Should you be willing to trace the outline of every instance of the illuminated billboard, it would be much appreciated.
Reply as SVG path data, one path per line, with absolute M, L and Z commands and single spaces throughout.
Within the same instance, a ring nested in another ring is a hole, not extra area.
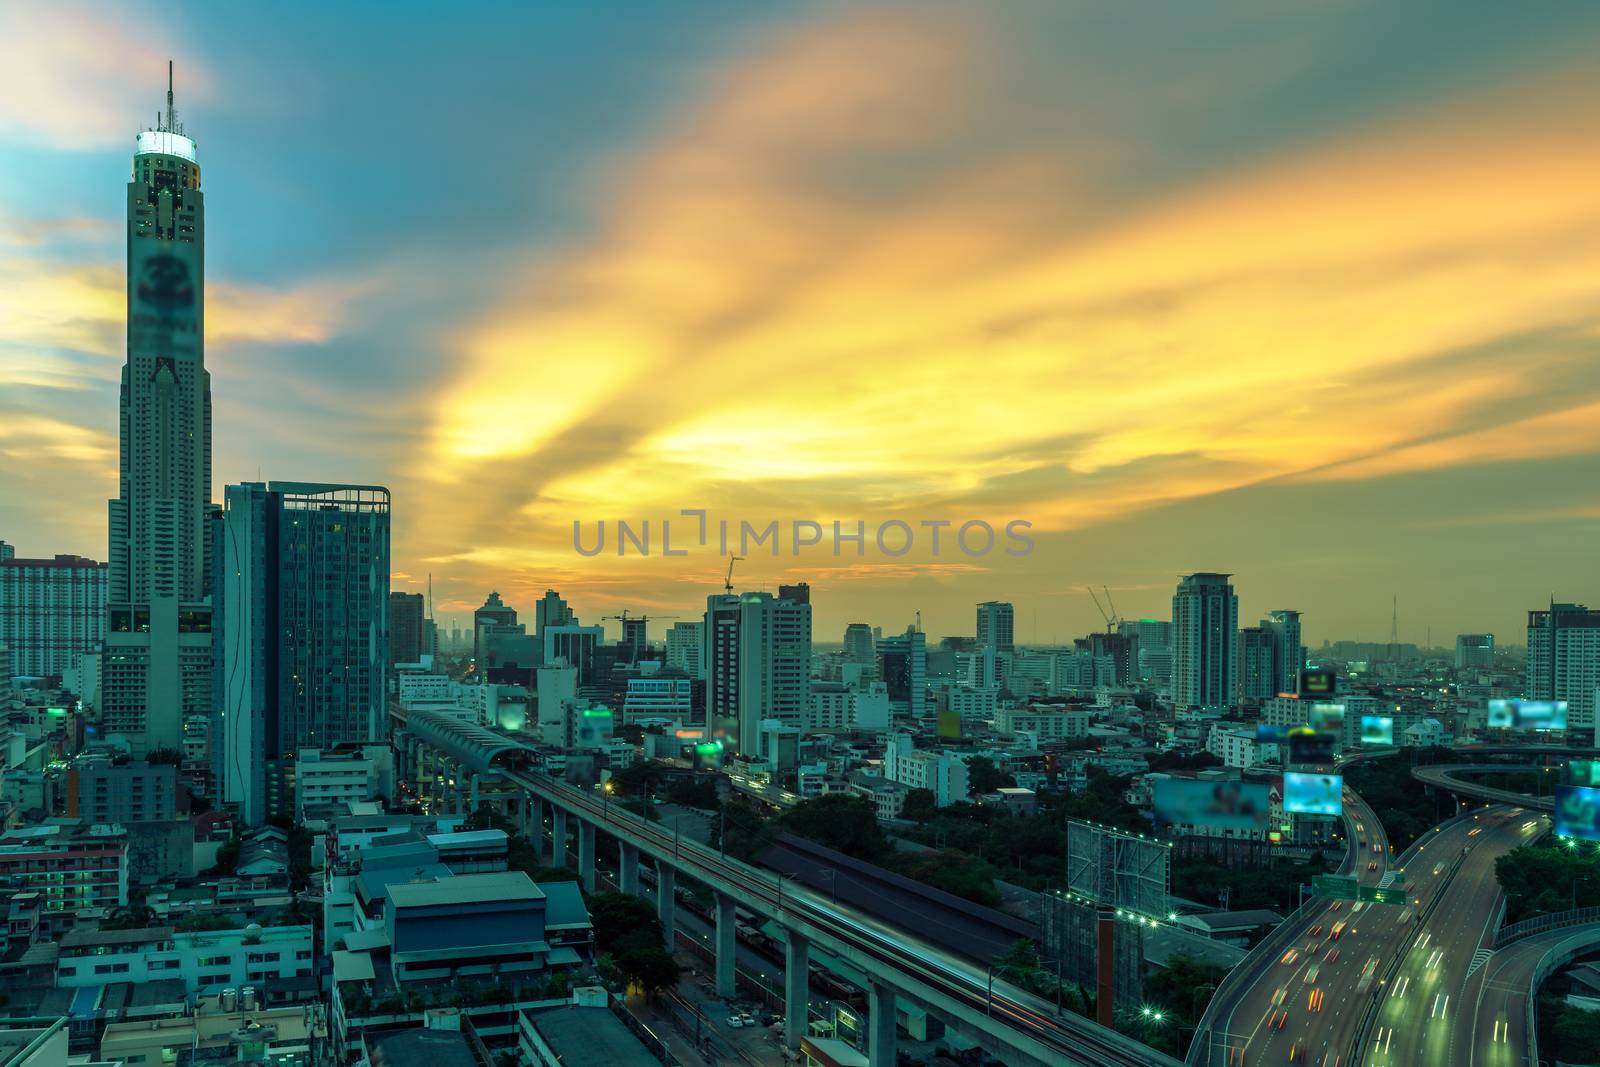
M 1258 742 L 1275 743 L 1286 743 L 1289 738 L 1291 728 L 1287 726 L 1263 723 L 1259 723 L 1257 727 L 1256 738 Z
M 1361 744 L 1365 746 L 1370 745 L 1393 745 L 1394 721 L 1392 716 L 1364 715 L 1361 718 Z
M 1514 724 L 1514 715 L 1511 701 L 1503 699 L 1490 699 L 1487 704 L 1487 712 L 1486 727 L 1494 729 L 1510 729 Z
M 1339 703 L 1316 702 L 1311 705 L 1310 724 L 1315 729 L 1338 734 L 1343 730 L 1345 706 Z
M 1560 836 L 1600 841 L 1600 789 L 1562 784 L 1555 787 L 1555 832 Z
M 1266 784 L 1234 780 L 1214 781 L 1169 778 L 1155 780 L 1152 795 L 1152 806 L 1158 821 L 1170 824 L 1242 829 L 1264 830 L 1269 822 L 1270 790 Z
M 1600 786 L 1600 760 L 1573 760 L 1568 763 L 1568 779 L 1570 784 L 1580 786 Z
M 1322 764 L 1334 762 L 1335 734 L 1320 731 L 1307 727 L 1298 727 L 1290 732 L 1289 738 L 1290 762 L 1294 764 Z
M 1286 812 L 1321 815 L 1338 816 L 1342 814 L 1342 776 L 1334 774 L 1322 774 L 1286 772 L 1284 776 L 1284 808 Z
M 1567 702 L 1550 700 L 1518 700 L 1513 703 L 1515 723 L 1518 729 L 1539 731 L 1565 730 L 1567 725 Z

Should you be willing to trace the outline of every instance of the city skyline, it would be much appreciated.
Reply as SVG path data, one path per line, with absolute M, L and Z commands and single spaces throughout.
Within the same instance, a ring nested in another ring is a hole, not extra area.
M 1387 640 L 1394 595 L 1404 643 L 1482 631 L 1520 645 L 1528 609 L 1596 598 L 1597 455 L 1595 328 L 1583 307 L 1600 196 L 1591 186 L 1596 106 L 1570 89 L 1596 71 L 1582 47 L 1592 12 L 1528 27 L 1484 9 L 1449 23 L 1370 10 L 1323 36 L 1316 12 L 1273 16 L 1284 37 L 1248 75 L 1216 49 L 1163 66 L 1162 36 L 1118 38 L 1126 76 L 1088 55 L 1057 71 L 1061 28 L 1044 9 L 1022 8 L 978 25 L 957 11 L 837 5 L 799 17 L 664 8 L 623 21 L 472 15 L 436 50 L 431 16 L 395 21 L 362 56 L 339 55 L 365 27 L 335 23 L 287 78 L 275 41 L 297 23 L 221 22 L 198 6 L 135 17 L 85 8 L 7 25 L 15 61 L 0 79 L 0 145 L 16 163 L 0 182 L 0 534 L 24 556 L 105 555 L 105 498 L 116 496 L 116 377 L 123 355 L 122 196 L 129 148 L 161 97 L 169 41 L 185 112 L 223 197 L 208 204 L 206 365 L 216 372 L 214 487 L 287 475 L 393 486 L 395 589 L 419 592 L 432 572 L 438 618 L 464 617 L 494 588 L 523 611 L 554 587 L 587 619 L 622 607 L 691 609 L 723 583 L 721 558 L 584 559 L 571 549 L 572 520 L 668 518 L 688 506 L 747 521 L 1029 520 L 1037 547 L 1028 558 L 757 557 L 738 564 L 740 590 L 810 580 L 823 640 L 862 620 L 897 634 L 919 611 L 931 635 L 970 633 L 975 603 L 1012 601 L 1018 643 L 1058 643 L 1103 627 L 1083 585 L 1110 586 L 1124 615 L 1163 618 L 1180 574 L 1233 572 L 1242 623 L 1283 607 L 1305 611 L 1308 639 Z M 430 191 L 458 154 L 418 151 L 435 127 L 452 131 L 472 203 L 437 203 Z M 521 28 L 555 69 L 531 74 L 496 42 Z M 1363 64 L 1371 78 L 1354 92 L 1341 64 Z M 1244 4 L 1223 13 L 1231 28 L 1262 13 Z M 1395 54 L 1364 49 L 1381 32 Z

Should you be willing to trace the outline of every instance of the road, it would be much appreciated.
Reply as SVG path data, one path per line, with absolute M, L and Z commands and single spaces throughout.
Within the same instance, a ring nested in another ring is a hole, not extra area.
M 1532 797 L 1520 792 L 1498 788 L 1471 780 L 1471 775 L 1515 772 L 1541 769 L 1527 765 L 1490 764 L 1441 764 L 1419 766 L 1412 769 L 1412 776 L 1422 783 L 1457 794 L 1491 802 L 1523 806 L 1553 812 L 1554 804 L 1551 792 L 1561 776 L 1558 768 L 1544 768 L 1551 781 L 1551 787 L 1544 796 Z
M 1135 1067 L 1177 1062 L 1119 1033 L 1070 1014 L 1057 1015 L 1053 1004 L 990 977 L 985 971 L 887 923 L 872 918 L 809 890 L 783 885 L 783 880 L 689 840 L 676 839 L 671 831 L 641 819 L 619 806 L 607 806 L 596 795 L 535 772 L 506 770 L 511 782 L 550 802 L 557 802 L 610 833 L 633 840 L 645 853 L 664 856 L 690 876 L 720 891 L 730 891 L 753 911 L 779 917 L 822 949 L 844 958 L 855 957 L 902 994 L 953 1021 L 959 1017 L 982 1033 L 984 1046 L 1000 1057 L 1044 1063 L 1126 1064 Z
M 1355 990 L 1361 966 L 1378 942 L 1378 930 L 1391 924 L 1402 908 L 1367 904 L 1355 911 L 1355 902 L 1329 900 L 1288 921 L 1298 928 L 1288 944 L 1295 955 L 1284 965 L 1286 948 L 1274 953 L 1254 953 L 1239 966 L 1246 969 L 1246 982 L 1226 1005 L 1218 1005 L 1208 1047 L 1187 1062 L 1232 1067 L 1240 1062 L 1241 1052 L 1248 1063 L 1286 1062 L 1290 1048 L 1297 1046 L 1332 1047 L 1342 1034 L 1353 1040 L 1359 1021 Z M 1338 873 L 1355 875 L 1361 885 L 1378 885 L 1387 872 L 1389 844 L 1380 821 L 1358 795 L 1347 789 L 1344 794 L 1346 832 L 1352 847 Z M 1315 987 L 1325 991 L 1322 1012 L 1309 1011 L 1308 1000 Z M 1327 941 L 1334 924 L 1344 919 L 1348 925 L 1338 942 Z M 1318 968 L 1319 985 L 1306 984 L 1305 977 L 1312 965 Z M 1279 1013 L 1286 1013 L 1283 1030 L 1270 1024 Z M 1321 924 L 1321 934 L 1311 935 L 1309 930 Z M 1338 952 L 1332 962 L 1324 958 L 1329 951 Z
M 1475 1004 L 1472 1013 L 1462 1012 L 1457 1025 L 1465 1029 L 1459 1046 L 1468 1048 L 1465 1067 L 1534 1067 L 1534 1057 L 1526 1039 L 1529 1013 L 1534 1004 L 1527 995 L 1535 970 L 1547 952 L 1565 946 L 1592 950 L 1600 936 L 1595 924 L 1579 927 L 1565 927 L 1530 936 L 1495 952 L 1468 981 L 1465 994 Z
M 1482 965 L 1501 915 L 1502 894 L 1494 872 L 1495 859 L 1518 846 L 1531 842 L 1549 829 L 1545 816 L 1522 808 L 1496 806 L 1451 823 L 1444 831 L 1427 835 L 1427 850 L 1418 852 L 1410 867 L 1419 877 L 1407 880 L 1422 908 L 1415 938 L 1388 985 L 1378 992 L 1383 996 L 1361 1062 L 1369 1067 L 1414 1067 L 1425 1064 L 1467 1064 L 1479 1044 L 1473 1015 L 1483 1016 L 1476 990 L 1485 975 Z M 1480 954 L 1478 970 L 1473 969 L 1474 954 Z

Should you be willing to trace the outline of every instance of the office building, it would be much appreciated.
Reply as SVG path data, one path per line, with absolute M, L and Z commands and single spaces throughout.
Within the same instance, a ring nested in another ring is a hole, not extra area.
M 1137 636 L 1108 632 L 1091 634 L 1085 638 L 1075 639 L 1075 646 L 1081 653 L 1085 653 L 1094 661 L 1095 685 L 1100 686 L 1131 687 L 1137 682 L 1139 673 L 1137 655 Z
M 1277 643 L 1274 634 L 1261 627 L 1240 629 L 1238 640 L 1239 685 L 1238 702 L 1257 704 L 1278 694 L 1280 677 L 1276 660 Z
M 778 597 L 798 604 L 811 605 L 811 600 L 809 583 L 801 582 L 796 584 L 780 584 L 778 588 Z
M 57 555 L 51 559 L 17 558 L 13 555 L 0 561 L 0 641 L 11 650 L 11 673 L 16 676 L 46 678 L 63 676 L 77 669 L 79 656 L 99 653 L 105 635 L 108 565 L 73 555 Z
M 891 711 L 922 719 L 928 714 L 926 683 L 927 666 L 926 635 L 910 626 L 903 635 L 877 639 L 878 677 L 886 687 Z
M 1164 620 L 1141 619 L 1119 621 L 1118 632 L 1136 639 L 1138 678 L 1158 685 L 1167 685 L 1171 679 L 1172 653 L 1172 623 Z
M 137 984 L 167 980 L 181 981 L 187 993 L 205 992 L 220 993 L 224 988 L 255 987 L 310 977 L 313 972 L 313 928 L 310 924 L 180 932 L 170 925 L 112 931 L 75 929 L 61 939 L 56 967 L 57 987 L 78 988 L 126 982 Z
M 1600 682 L 1600 612 L 1579 604 L 1552 604 L 1547 609 L 1529 611 L 1527 634 L 1526 692 L 1528 698 L 1568 701 L 1568 730 L 1593 731 L 1595 726 L 1595 694 Z
M 122 371 L 119 410 L 119 492 L 109 503 L 108 626 L 102 682 L 101 730 L 127 739 L 136 754 L 181 747 L 185 718 L 210 714 L 213 696 L 212 677 L 209 535 L 212 418 L 209 374 L 204 365 L 204 208 L 195 145 L 177 122 L 169 76 L 166 113 L 156 129 L 139 132 L 127 194 L 127 359 Z
M 68 772 L 67 815 L 90 825 L 117 825 L 142 822 L 171 821 L 178 817 L 178 791 L 177 766 L 168 763 L 152 764 L 142 761 L 117 762 L 109 759 L 78 759 Z
M 967 767 L 962 760 L 948 753 L 914 749 L 912 736 L 901 734 L 891 737 L 885 751 L 884 764 L 885 778 L 911 789 L 926 789 L 934 795 L 936 806 L 941 807 L 966 801 L 969 795 Z
M 666 636 L 666 667 L 696 679 L 703 678 L 702 622 L 677 622 L 669 629 Z
M 1480 633 L 1457 635 L 1455 644 L 1454 665 L 1457 670 L 1488 669 L 1494 666 L 1495 639 L 1493 634 Z
M 389 600 L 391 664 L 411 664 L 420 663 L 427 648 L 424 597 L 419 593 L 391 592 Z
M 578 620 L 566 601 L 555 590 L 547 590 L 543 596 L 535 605 L 535 636 L 542 638 L 545 628 L 553 626 L 570 626 L 578 624 Z M 515 615 L 513 611 L 510 621 L 515 623 Z
M 999 731 L 1006 734 L 1032 734 L 1041 742 L 1057 742 L 1087 737 L 1091 714 L 1087 709 L 1040 706 L 1024 707 L 1000 707 L 996 713 L 996 726 Z
M 991 601 L 977 605 L 976 618 L 976 643 L 978 647 L 988 646 L 1003 652 L 1011 651 L 1014 647 L 1014 611 L 1012 603 Z
M 387 685 L 389 662 L 390 494 L 384 487 L 273 481 L 228 486 L 225 496 L 225 575 L 220 592 L 220 663 L 224 702 L 213 731 L 220 796 L 252 826 L 287 810 L 293 798 L 268 787 L 269 779 L 283 781 L 280 764 L 302 748 L 330 749 L 340 744 L 382 742 L 388 738 Z
M 707 725 L 713 736 L 740 753 L 753 756 L 759 754 L 761 721 L 773 718 L 788 726 L 804 726 L 810 712 L 809 681 L 812 626 L 811 605 L 760 593 L 709 596 L 704 622 Z
M 876 667 L 876 656 L 873 630 L 866 624 L 862 623 L 852 623 L 847 626 L 843 640 L 844 655 L 847 663 L 870 667 Z
M 695 681 L 686 675 L 672 674 L 657 674 L 652 676 L 629 678 L 626 686 L 622 721 L 627 724 L 655 721 L 683 724 L 696 721 L 697 713 L 694 701 Z
M 1172 682 L 1173 702 L 1176 709 L 1225 710 L 1232 705 L 1236 690 L 1237 623 L 1238 605 L 1228 574 L 1197 572 L 1181 579 L 1173 599 L 1173 675 Z
M 549 666 L 561 661 L 577 670 L 577 682 L 580 686 L 591 684 L 594 678 L 596 653 L 603 639 L 603 628 L 599 626 L 585 626 L 574 624 L 546 625 L 542 635 L 542 662 Z
M 474 611 L 474 636 L 473 653 L 481 671 L 485 653 L 484 641 L 487 634 L 513 630 L 517 624 L 517 613 L 515 609 L 505 604 L 497 591 L 491 591 L 483 605 Z M 547 593 L 546 599 L 553 594 Z
M 1273 667 L 1275 691 L 1267 695 L 1298 691 L 1299 675 L 1305 664 L 1305 656 L 1301 630 L 1300 612 L 1291 610 L 1276 610 L 1270 612 L 1268 618 L 1261 621 L 1260 628 L 1273 638 Z

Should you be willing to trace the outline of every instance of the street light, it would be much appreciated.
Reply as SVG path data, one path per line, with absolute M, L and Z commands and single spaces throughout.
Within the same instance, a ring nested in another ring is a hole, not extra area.
M 609 821 L 609 817 L 608 813 L 609 807 L 609 798 L 613 790 L 613 783 L 608 780 L 602 785 L 603 799 L 603 820 Z

